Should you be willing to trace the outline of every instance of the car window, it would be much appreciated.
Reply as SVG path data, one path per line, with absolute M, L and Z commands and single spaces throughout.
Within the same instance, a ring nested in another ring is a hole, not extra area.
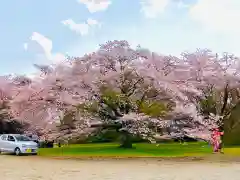
M 6 135 L 2 135 L 1 138 L 1 140 L 6 140 L 7 136 Z
M 32 140 L 28 137 L 23 135 L 16 135 L 15 137 L 17 141 L 30 141 Z
M 38 140 L 39 139 L 37 135 L 32 135 L 32 139 L 34 140 Z
M 8 136 L 8 141 L 15 141 L 15 140 L 13 136 Z

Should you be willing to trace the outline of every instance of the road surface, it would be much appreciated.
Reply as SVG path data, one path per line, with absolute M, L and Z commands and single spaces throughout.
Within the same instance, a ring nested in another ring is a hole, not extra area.
M 234 180 L 239 180 L 240 176 L 240 164 L 236 163 L 221 163 L 223 164 L 216 163 L 194 162 L 169 162 L 153 160 L 79 160 L 62 160 L 42 158 L 34 156 L 24 156 L 20 157 L 9 155 L 0 155 L 0 179 L 5 180 L 67 180 L 65 179 L 74 180 L 147 180 L 227 180 L 225 179 Z

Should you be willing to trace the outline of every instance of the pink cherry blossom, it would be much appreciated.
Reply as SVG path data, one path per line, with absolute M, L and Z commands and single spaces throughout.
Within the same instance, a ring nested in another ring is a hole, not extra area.
M 150 125 L 161 128 L 168 127 L 170 122 L 176 117 L 182 115 L 189 118 L 181 118 L 188 126 L 181 129 L 182 132 L 199 134 L 209 132 L 209 129 L 220 125 L 218 123 L 222 117 L 222 114 L 212 114 L 206 117 L 199 111 L 199 100 L 203 99 L 207 88 L 211 86 L 218 90 L 223 90 L 227 85 L 231 88 L 236 88 L 239 84 L 239 59 L 232 56 L 226 56 L 220 58 L 207 50 L 199 50 L 193 53 L 183 53 L 182 57 L 164 56 L 139 47 L 135 49 L 131 48 L 127 41 L 110 41 L 102 45 L 96 52 L 87 54 L 82 57 L 69 57 L 65 63 L 59 64 L 53 66 L 35 65 L 42 73 L 31 80 L 20 76 L 16 79 L 12 78 L 10 82 L 0 81 L 3 85 L 2 92 L 6 93 L 0 97 L 8 97 L 12 115 L 16 118 L 30 123 L 32 129 L 56 130 L 61 121 L 66 113 L 73 112 L 72 121 L 75 127 L 64 134 L 76 134 L 79 132 L 87 131 L 92 122 L 102 122 L 103 120 L 97 116 L 77 110 L 79 105 L 85 103 L 91 103 L 95 100 L 100 102 L 101 90 L 103 86 L 108 88 L 114 91 L 127 96 L 133 101 L 137 99 L 155 100 L 161 102 L 171 102 L 173 107 L 164 117 L 153 118 L 142 113 L 138 113 L 135 103 L 129 113 L 123 113 L 114 121 L 122 124 L 122 129 L 133 134 L 139 134 L 153 141 L 152 136 L 157 133 L 154 128 L 150 128 Z M 155 96 L 150 97 L 145 97 L 152 90 L 156 90 Z M 104 103 L 100 104 L 100 106 L 104 106 Z M 11 93 L 8 95 L 9 88 Z

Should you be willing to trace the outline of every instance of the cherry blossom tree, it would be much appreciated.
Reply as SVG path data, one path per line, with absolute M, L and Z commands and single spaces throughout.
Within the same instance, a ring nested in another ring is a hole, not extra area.
M 208 50 L 199 50 L 193 53 L 184 53 L 180 61 L 189 67 L 187 74 L 189 75 L 184 74 L 185 77 L 188 76 L 188 81 L 203 95 L 199 96 L 187 96 L 191 99 L 191 103 L 188 102 L 187 107 L 192 107 L 187 109 L 189 110 L 189 114 L 200 122 L 204 126 L 198 126 L 202 129 L 188 129 L 188 134 L 194 134 L 199 136 L 199 132 L 204 135 L 203 131 L 208 134 L 210 138 L 209 134 L 213 128 L 219 128 L 226 131 L 230 132 L 233 128 L 237 126 L 239 122 L 234 115 L 236 111 L 239 106 L 239 68 L 239 58 L 236 57 L 227 53 L 225 53 L 221 56 L 215 54 Z
M 112 41 L 100 46 L 99 50 L 93 53 L 84 56 L 80 58 L 69 58 L 68 63 L 57 65 L 52 68 L 37 66 L 43 72 L 42 76 L 28 83 L 17 86 L 18 95 L 11 102 L 11 106 L 12 114 L 17 118 L 22 119 L 30 123 L 31 121 L 32 128 L 45 128 L 51 126 L 48 124 L 55 124 L 57 119 L 62 124 L 68 124 L 68 130 L 73 129 L 68 133 L 80 132 L 94 122 L 100 122 L 116 124 L 120 127 L 119 130 L 128 136 L 130 134 L 139 134 L 151 140 L 155 133 L 156 127 L 163 127 L 167 125 L 166 121 L 173 114 L 185 113 L 184 109 L 178 108 L 190 102 L 189 95 L 199 96 L 200 94 L 192 82 L 188 81 L 189 77 L 188 68 L 184 63 L 179 62 L 179 58 L 168 56 L 161 56 L 142 48 L 132 49 L 126 41 Z M 142 107 L 155 105 L 160 108 L 158 113 L 153 115 L 147 110 Z M 107 91 L 115 93 L 115 101 L 110 102 L 106 93 Z M 93 112 L 88 109 L 93 107 L 94 103 L 97 105 Z
M 210 134 L 210 128 L 222 126 L 223 114 L 227 115 L 229 110 L 234 107 L 233 100 L 229 104 L 229 99 L 234 99 L 226 92 L 226 88 L 229 92 L 237 89 L 239 84 L 238 69 L 238 59 L 232 56 L 226 55 L 222 58 L 217 57 L 210 52 L 205 50 L 198 51 L 193 53 L 184 53 L 182 58 L 159 55 L 146 49 L 139 47 L 134 49 L 125 41 L 111 41 L 104 44 L 95 52 L 86 55 L 82 57 L 69 57 L 65 63 L 53 66 L 35 65 L 42 73 L 34 79 L 15 80 L 14 89 L 15 95 L 10 102 L 11 112 L 14 117 L 25 121 L 31 124 L 30 130 L 42 129 L 46 131 L 61 129 L 57 136 L 61 136 L 65 135 L 69 137 L 76 136 L 82 133 L 88 134 L 92 134 L 91 126 L 98 124 L 110 126 L 115 128 L 124 135 L 126 142 L 130 139 L 127 138 L 132 134 L 139 135 L 153 142 L 158 128 L 168 128 L 174 120 L 186 124 L 174 132 L 170 132 L 170 136 L 178 136 L 185 134 L 196 136 L 201 136 L 200 134 Z M 220 111 L 210 111 L 206 113 L 206 109 L 203 105 L 207 98 L 209 98 L 208 91 L 210 87 L 214 89 L 214 93 L 218 94 L 221 106 Z M 209 139 L 209 136 L 202 136 L 202 139 Z M 124 144 L 130 147 L 131 143 Z
M 14 118 L 11 114 L 10 105 L 9 105 L 11 101 L 17 93 L 15 84 L 12 82 L 16 82 L 16 80 L 14 76 L 1 76 L 0 79 L 0 133 L 20 133 L 24 131 L 27 128 L 28 124 L 22 121 L 19 121 L 15 119 Z
M 159 111 L 160 116 L 154 119 L 155 118 L 147 116 L 146 112 L 139 111 L 139 109 L 144 103 L 153 104 L 157 102 L 163 103 L 167 106 L 172 106 L 168 111 L 178 113 L 184 113 L 184 111 L 180 111 L 180 109 L 173 107 L 183 102 L 187 103 L 189 94 L 200 95 L 188 81 L 187 83 L 188 76 L 179 76 L 186 72 L 188 67 L 183 64 L 178 63 L 179 58 L 173 57 L 160 56 L 147 50 L 139 48 L 136 50 L 131 49 L 127 43 L 125 42 L 116 47 L 116 42 L 110 42 L 106 45 L 103 45 L 98 52 L 85 57 L 88 62 L 92 62 L 96 68 L 98 68 L 103 75 L 101 79 L 101 87 L 105 86 L 109 89 L 116 91 L 120 97 L 127 99 L 129 103 L 124 102 L 125 108 L 121 108 L 114 103 L 115 108 L 111 103 L 114 101 L 111 98 L 110 103 L 98 96 L 98 104 L 105 106 L 100 108 L 105 110 L 106 108 L 111 109 L 111 118 L 106 119 L 118 119 L 118 121 L 122 119 L 128 119 L 128 122 L 132 122 L 127 124 L 125 129 L 121 126 L 121 130 L 125 131 L 124 135 L 127 135 L 126 130 L 132 134 L 137 133 L 149 137 L 154 134 L 152 129 L 147 128 L 152 121 L 156 124 L 151 127 L 162 127 L 167 125 L 165 119 L 171 117 L 165 114 L 161 114 L 161 112 L 168 113 L 164 108 Z M 129 111 L 131 112 L 132 117 L 138 116 L 139 118 L 130 118 Z M 132 123 L 134 119 L 139 119 L 139 122 Z M 138 132 L 141 127 L 146 131 Z M 139 123 L 139 127 L 133 126 Z M 134 130 L 130 128 L 131 126 L 136 128 Z M 113 117 L 117 115 L 121 118 Z M 121 125 L 127 121 L 122 121 Z M 100 91 L 98 95 L 103 94 Z

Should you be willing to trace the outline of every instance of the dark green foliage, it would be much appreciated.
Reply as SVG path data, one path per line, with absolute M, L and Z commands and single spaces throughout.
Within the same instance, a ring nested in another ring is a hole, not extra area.
M 238 103 L 232 111 L 230 116 L 228 120 L 226 122 L 225 120 L 224 131 L 225 129 L 224 141 L 226 145 L 240 145 L 240 103 Z
M 9 108 L 6 102 L 4 102 L 1 104 L 0 111 L 0 134 L 8 134 L 13 133 L 11 134 L 19 133 L 23 133 L 25 127 L 26 129 L 27 125 L 28 124 L 24 124 L 16 120 L 12 119 L 12 118 L 9 113 Z
M 23 131 L 26 126 L 17 121 L 13 120 L 9 121 L 4 120 L 0 120 L 0 134 L 19 134 L 23 133 Z
M 121 133 L 118 132 L 114 129 L 107 129 L 103 130 L 100 130 L 94 134 L 90 136 L 85 140 L 80 143 L 101 143 L 106 142 L 104 143 L 111 142 L 117 142 L 121 141 Z M 144 140 L 139 136 L 131 136 L 131 140 L 133 143 L 142 142 L 146 142 L 146 140 Z
M 162 102 L 152 101 L 143 101 L 140 105 L 139 103 L 139 108 L 140 112 L 141 112 L 152 117 L 161 117 L 165 115 L 167 114 L 165 113 L 169 111 L 168 110 L 165 104 L 161 103 Z
M 201 113 L 205 115 L 209 115 L 211 113 L 216 114 L 217 112 L 216 108 L 217 106 L 216 100 L 214 99 L 213 95 L 209 94 L 211 95 L 205 97 L 205 99 L 200 100 L 201 109 Z
M 95 134 L 87 138 L 89 139 L 85 140 L 88 142 L 95 143 L 110 142 L 114 142 L 118 141 L 119 135 L 120 134 L 115 131 L 117 130 L 111 129 L 113 130 L 109 129 L 110 130 L 106 129 L 108 130 L 101 130 L 99 131 Z
M 96 100 L 92 101 L 92 102 L 79 105 L 78 108 L 82 111 L 86 111 L 92 115 L 98 117 L 103 120 L 104 126 L 104 130 L 100 128 L 100 131 L 96 134 L 88 138 L 87 142 L 111 142 L 120 141 L 121 147 L 127 148 L 131 148 L 132 142 L 138 141 L 143 141 L 140 136 L 134 137 L 126 131 L 121 131 L 122 124 L 117 123 L 116 120 L 121 117 L 125 114 L 127 114 L 131 111 L 132 112 L 143 113 L 150 116 L 155 118 L 164 116 L 169 109 L 165 104 L 156 100 L 152 99 L 145 100 L 143 99 L 134 99 L 130 97 L 126 94 L 114 91 L 106 87 L 102 87 L 100 97 Z M 156 94 L 155 90 L 154 92 L 150 92 L 152 97 L 154 93 Z
M 54 146 L 54 141 L 41 141 L 43 142 L 39 142 L 39 147 L 42 148 L 53 148 Z

